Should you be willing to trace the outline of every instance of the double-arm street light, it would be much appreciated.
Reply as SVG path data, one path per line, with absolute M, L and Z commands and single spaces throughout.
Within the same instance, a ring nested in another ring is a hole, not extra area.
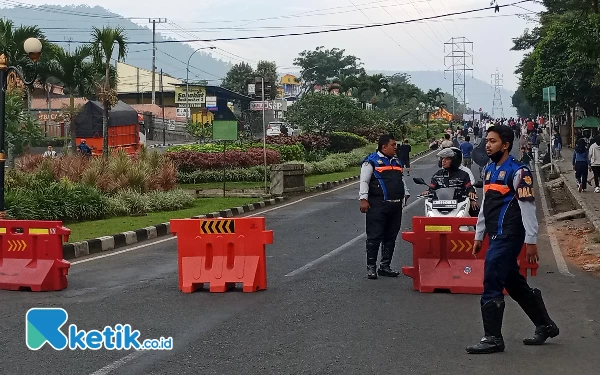
M 5 143 L 6 117 L 6 95 L 9 73 L 13 73 L 17 75 L 24 85 L 29 86 L 36 80 L 37 72 L 31 80 L 26 80 L 23 72 L 17 66 L 8 66 L 7 56 L 0 50 L 0 219 L 6 218 L 4 194 L 5 178 L 5 164 L 6 160 Z M 42 49 L 42 43 L 36 38 L 29 38 L 24 43 L 24 49 L 37 68 L 37 62 L 41 55 Z
M 189 69 L 190 61 L 192 57 L 197 51 L 207 49 L 213 49 L 217 48 L 212 46 L 210 47 L 202 47 L 195 50 L 193 52 L 189 57 L 187 62 L 186 71 L 186 112 L 186 118 L 188 124 L 190 122 L 191 110 L 189 107 Z

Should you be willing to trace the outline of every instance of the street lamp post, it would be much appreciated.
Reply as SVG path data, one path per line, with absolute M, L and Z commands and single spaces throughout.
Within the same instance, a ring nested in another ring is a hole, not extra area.
M 205 49 L 214 49 L 217 47 L 202 47 L 195 50 L 193 52 L 189 57 L 187 62 L 186 71 L 186 118 L 188 124 L 190 122 L 191 110 L 189 106 L 189 66 L 191 58 L 197 51 Z
M 6 160 L 5 145 L 6 115 L 6 97 L 8 74 L 13 73 L 17 75 L 25 85 L 30 85 L 36 80 L 37 72 L 29 82 L 25 79 L 24 74 L 20 69 L 14 66 L 8 66 L 6 54 L 0 53 L 0 219 L 6 218 L 4 193 L 5 179 L 5 164 Z M 24 43 L 24 50 L 35 65 L 41 55 L 42 45 L 38 39 L 34 38 L 29 38 Z

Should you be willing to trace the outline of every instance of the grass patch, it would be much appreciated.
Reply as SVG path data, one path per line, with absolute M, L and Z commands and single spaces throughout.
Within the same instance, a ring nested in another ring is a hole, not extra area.
M 318 184 L 326 182 L 331 182 L 343 179 L 344 178 L 355 176 L 360 174 L 360 166 L 355 167 L 351 167 L 341 172 L 320 175 L 316 175 L 306 176 L 305 181 L 305 185 L 307 188 L 318 185 Z
M 194 201 L 194 206 L 190 208 L 181 210 L 149 213 L 147 216 L 133 217 L 118 217 L 100 220 L 68 224 L 64 224 L 72 231 L 68 242 L 76 242 L 119 233 L 126 231 L 135 230 L 169 221 L 170 219 L 185 218 L 204 214 L 259 201 L 259 198 L 248 198 L 229 197 L 225 198 L 199 198 Z

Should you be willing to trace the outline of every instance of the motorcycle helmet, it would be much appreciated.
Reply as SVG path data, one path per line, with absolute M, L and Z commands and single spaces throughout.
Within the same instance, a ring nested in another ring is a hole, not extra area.
M 437 153 L 437 155 L 440 159 L 439 165 L 441 166 L 442 159 L 450 157 L 452 159 L 450 169 L 455 170 L 459 168 L 462 163 L 462 154 L 461 150 L 456 147 L 450 147 L 444 149 Z

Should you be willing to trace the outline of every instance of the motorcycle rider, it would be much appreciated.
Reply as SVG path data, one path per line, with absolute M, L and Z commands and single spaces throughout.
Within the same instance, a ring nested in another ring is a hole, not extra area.
M 466 167 L 462 167 L 462 153 L 459 148 L 451 147 L 442 150 L 436 155 L 441 158 L 442 168 L 433 175 L 429 189 L 427 194 L 432 195 L 437 189 L 444 188 L 463 188 L 471 201 L 470 208 L 470 214 L 473 215 L 478 212 L 477 198 L 475 189 L 473 185 L 474 177 L 470 171 L 465 171 Z

